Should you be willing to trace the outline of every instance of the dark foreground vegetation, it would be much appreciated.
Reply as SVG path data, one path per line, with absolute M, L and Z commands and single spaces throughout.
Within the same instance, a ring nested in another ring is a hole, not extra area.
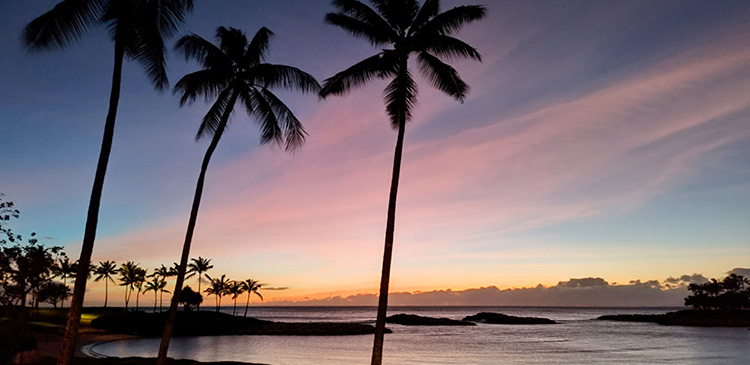
M 482 312 L 474 315 L 463 318 L 464 321 L 478 322 L 490 324 L 558 324 L 554 321 L 546 318 L 530 317 L 523 317 L 511 316 L 499 313 Z
M 358 335 L 374 333 L 374 326 L 356 323 L 328 323 L 322 322 L 300 323 L 275 322 L 246 317 L 240 317 L 218 312 L 204 312 L 178 312 L 173 333 L 174 336 L 205 336 L 228 335 L 268 335 L 323 336 Z M 167 317 L 165 313 L 124 312 L 117 314 L 103 315 L 90 322 L 93 328 L 117 333 L 137 335 L 144 337 L 161 337 Z
M 629 315 L 611 315 L 601 316 L 596 319 L 600 320 L 605 320 L 629 322 L 644 322 L 655 323 L 663 325 L 682 326 L 711 327 L 750 327 L 750 310 L 740 310 L 724 309 L 722 310 L 685 310 L 663 314 L 653 315 L 641 315 L 637 314 Z
M 694 283 L 687 286 L 692 295 L 687 296 L 684 301 L 685 306 L 693 307 L 693 310 L 685 310 L 656 315 L 607 315 L 596 318 L 602 320 L 657 323 L 663 325 L 697 326 L 702 327 L 750 327 L 750 279 L 733 273 L 721 280 L 712 279 L 705 283 Z

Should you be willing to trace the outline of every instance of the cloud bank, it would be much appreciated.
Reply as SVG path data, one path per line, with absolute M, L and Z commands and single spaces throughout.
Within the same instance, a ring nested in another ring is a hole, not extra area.
M 503 289 L 492 286 L 455 291 L 450 289 L 424 292 L 398 292 L 389 294 L 389 305 L 394 306 L 605 306 L 609 307 L 622 306 L 682 306 L 684 298 L 688 295 L 687 284 L 708 281 L 702 274 L 683 275 L 678 278 L 671 277 L 662 281 L 656 280 L 643 281 L 635 279 L 627 284 L 610 283 L 600 277 L 572 278 L 567 281 L 560 281 L 557 285 L 546 287 L 540 284 L 535 287 Z M 344 297 L 336 296 L 320 299 L 309 299 L 297 301 L 285 300 L 266 302 L 270 305 L 358 306 L 377 306 L 377 296 L 373 294 L 358 294 Z M 734 269 L 734 271 L 750 271 L 750 269 Z

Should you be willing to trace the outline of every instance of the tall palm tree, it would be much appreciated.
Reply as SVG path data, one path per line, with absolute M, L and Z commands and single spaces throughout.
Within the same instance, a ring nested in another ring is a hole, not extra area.
M 285 146 L 286 150 L 293 151 L 304 143 L 305 133 L 302 125 L 292 112 L 270 89 L 277 88 L 292 89 L 316 93 L 320 90 L 320 85 L 312 76 L 294 67 L 264 63 L 272 31 L 262 27 L 249 43 L 242 30 L 220 27 L 216 35 L 219 45 L 215 45 L 195 34 L 182 37 L 176 47 L 185 54 L 187 59 L 195 59 L 202 65 L 203 69 L 184 76 L 175 86 L 174 92 L 181 95 L 181 106 L 190 103 L 202 96 L 208 101 L 216 99 L 199 127 L 197 138 L 211 137 L 211 141 L 203 159 L 195 192 L 171 304 L 158 356 L 158 364 L 165 364 L 170 339 L 179 301 L 179 293 L 182 287 L 208 165 L 229 120 L 236 103 L 240 101 L 248 113 L 259 123 L 261 130 L 261 143 L 274 142 Z
M 228 284 L 227 290 L 227 294 L 233 296 L 230 298 L 234 300 L 233 315 L 236 315 L 237 299 L 245 290 L 244 282 L 240 281 L 233 281 Z
M 206 259 L 199 256 L 198 258 L 192 258 L 188 266 L 186 274 L 185 279 L 191 278 L 193 276 L 197 274 L 198 286 L 198 291 L 200 294 L 201 288 L 201 284 L 202 278 L 207 271 L 213 268 L 213 265 L 210 264 L 211 259 Z M 196 310 L 200 310 L 200 305 L 198 305 Z
M 412 119 L 412 113 L 417 97 L 417 85 L 409 69 L 408 61 L 411 55 L 415 56 L 419 71 L 433 86 L 460 101 L 464 100 L 469 88 L 454 68 L 444 62 L 455 59 L 468 58 L 481 61 L 480 55 L 474 48 L 452 36 L 466 24 L 483 18 L 487 12 L 483 6 L 459 6 L 441 13 L 439 0 L 427 0 L 420 6 L 416 0 L 369 0 L 373 7 L 356 0 L 336 0 L 332 3 L 338 11 L 326 15 L 326 22 L 342 28 L 353 36 L 364 39 L 382 50 L 374 56 L 367 58 L 326 80 L 320 93 L 322 97 L 345 94 L 352 89 L 363 85 L 374 78 L 389 79 L 384 98 L 392 127 L 398 131 L 390 190 L 383 261 L 376 328 L 373 350 L 372 364 L 381 364 L 394 231 L 396 202 L 406 122 Z
M 245 309 L 244 316 L 246 318 L 249 305 L 250 299 L 251 294 L 253 293 L 259 297 L 263 302 L 263 297 L 258 291 L 263 286 L 257 280 L 251 279 L 246 279 L 243 284 L 248 295 L 247 296 L 246 308 Z
M 113 276 L 117 274 L 118 271 L 116 267 L 116 263 L 113 261 L 105 261 L 103 262 L 99 262 L 99 266 L 95 267 L 93 271 L 95 275 L 94 281 L 97 282 L 103 280 L 105 281 L 105 298 L 104 307 L 107 308 L 108 296 L 108 282 L 112 282 L 115 283 Z
M 207 277 L 209 281 L 209 287 L 204 291 L 209 295 L 214 295 L 216 304 L 215 308 L 216 312 L 220 311 L 221 302 L 222 296 L 227 295 L 231 283 L 229 279 L 228 280 L 224 274 L 218 278 L 212 278 L 208 275 Z
M 30 50 L 37 50 L 62 48 L 81 38 L 91 26 L 98 24 L 106 25 L 114 45 L 114 65 L 108 112 L 106 118 L 102 142 L 89 204 L 77 275 L 60 356 L 58 364 L 69 364 L 73 359 L 75 340 L 79 324 L 89 267 L 94 244 L 103 185 L 112 145 L 117 109 L 119 101 L 122 67 L 125 58 L 136 60 L 143 65 L 147 74 L 157 89 L 164 89 L 168 83 L 165 67 L 165 39 L 175 34 L 188 12 L 192 10 L 192 0 L 63 0 L 52 9 L 33 20 L 24 29 L 23 40 Z

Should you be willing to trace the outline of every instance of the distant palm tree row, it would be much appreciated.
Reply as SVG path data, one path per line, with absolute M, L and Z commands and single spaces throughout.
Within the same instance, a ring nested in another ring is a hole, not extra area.
M 370 0 L 372 7 L 357 0 L 333 0 L 337 12 L 327 14 L 326 21 L 379 48 L 380 52 L 327 79 L 322 87 L 312 76 L 294 67 L 265 63 L 271 31 L 262 27 L 250 41 L 240 29 L 218 27 L 216 45 L 195 34 L 181 37 L 176 48 L 188 58 L 198 61 L 203 69 L 184 76 L 173 88 L 183 106 L 201 97 L 213 103 L 198 129 L 197 138 L 210 137 L 211 141 L 203 159 L 195 191 L 171 303 L 159 352 L 158 364 L 164 364 L 188 263 L 189 254 L 209 162 L 238 102 L 261 127 L 261 143 L 275 142 L 291 152 L 301 146 L 305 139 L 305 130 L 292 112 L 270 89 L 280 88 L 315 93 L 324 98 L 330 95 L 341 95 L 376 78 L 389 80 L 385 93 L 386 110 L 392 126 L 398 132 L 394 158 L 386 226 L 386 234 L 372 364 L 381 364 L 395 220 L 395 212 L 406 121 L 410 121 L 417 98 L 417 85 L 409 68 L 409 58 L 414 55 L 420 72 L 434 87 L 460 101 L 464 101 L 469 88 L 454 68 L 445 62 L 465 58 L 481 60 L 479 53 L 471 46 L 453 37 L 463 26 L 486 16 L 484 6 L 459 6 L 441 13 L 439 0 L 426 0 L 421 4 L 416 0 Z M 192 0 L 64 0 L 51 10 L 30 22 L 24 32 L 24 40 L 31 50 L 63 47 L 82 37 L 91 26 L 105 23 L 113 41 L 115 58 L 108 113 L 89 206 L 75 286 L 59 363 L 68 364 L 72 359 L 95 237 L 104 179 L 112 145 L 124 58 L 140 62 L 158 91 L 168 86 L 165 68 L 165 39 L 175 34 L 194 4 Z M 142 288 L 134 283 L 125 285 L 129 293 Z M 215 296 L 220 304 L 223 291 L 217 289 Z M 129 273 L 137 278 L 138 272 Z
M 104 281 L 105 285 L 105 296 L 104 307 L 108 306 L 108 286 L 110 282 L 124 288 L 124 306 L 127 311 L 132 298 L 135 292 L 135 310 L 139 311 L 139 300 L 140 296 L 150 292 L 154 292 L 154 312 L 162 312 L 163 293 L 172 293 L 166 289 L 167 279 L 178 275 L 177 264 L 169 268 L 162 264 L 151 273 L 134 261 L 127 261 L 118 268 L 116 262 L 107 260 L 91 266 L 89 270 L 95 282 Z M 208 286 L 203 293 L 214 296 L 216 311 L 220 310 L 222 298 L 229 295 L 234 302 L 233 316 L 237 314 L 237 300 L 242 294 L 247 293 L 247 299 L 243 316 L 247 316 L 251 295 L 255 295 L 263 300 L 262 295 L 258 292 L 262 286 L 256 279 L 246 279 L 241 281 L 231 280 L 224 275 L 214 278 L 205 273 L 213 268 L 210 259 L 200 257 L 192 258 L 188 268 L 186 278 L 196 277 L 198 286 L 198 293 L 201 293 L 201 283 L 206 279 Z M 63 280 L 62 285 L 70 292 L 66 284 L 67 278 L 72 277 L 78 271 L 78 263 L 71 261 L 66 257 L 58 258 L 50 270 L 53 276 Z

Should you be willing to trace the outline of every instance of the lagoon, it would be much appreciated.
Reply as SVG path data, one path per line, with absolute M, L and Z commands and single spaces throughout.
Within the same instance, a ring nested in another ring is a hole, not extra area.
M 617 314 L 658 314 L 682 308 L 581 308 L 559 307 L 390 307 L 389 314 L 405 313 L 456 319 L 481 312 L 497 312 L 517 316 L 544 317 L 560 322 L 553 325 L 499 325 L 481 324 L 469 327 L 436 327 L 387 325 L 394 332 L 386 335 L 384 364 L 412 364 L 638 364 L 750 364 L 750 328 L 703 328 L 659 325 L 651 323 L 632 323 L 594 320 L 599 316 Z M 279 365 L 331 364 L 336 365 L 369 364 L 373 335 L 354 336 L 227 336 L 174 338 L 170 350 L 170 357 L 208 361 L 240 361 Z M 248 315 L 261 319 L 285 322 L 313 322 L 317 321 L 374 323 L 376 307 L 253 307 Z M 93 355 L 124 357 L 133 356 L 154 357 L 160 340 L 150 338 L 95 344 L 87 348 Z M 222 308 L 222 311 L 231 313 L 231 308 Z

